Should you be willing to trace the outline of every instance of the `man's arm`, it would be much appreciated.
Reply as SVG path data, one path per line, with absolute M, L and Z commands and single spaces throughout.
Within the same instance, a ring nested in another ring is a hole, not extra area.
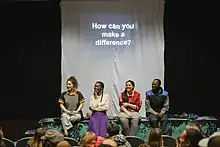
M 160 113 L 162 115 L 168 111 L 169 109 L 169 96 L 167 96 L 165 100 L 164 105 Z

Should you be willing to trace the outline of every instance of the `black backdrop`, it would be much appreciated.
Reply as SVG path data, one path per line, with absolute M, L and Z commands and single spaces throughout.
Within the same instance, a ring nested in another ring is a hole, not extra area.
M 14 140 L 22 136 L 25 130 L 34 127 L 36 121 L 43 117 L 51 117 L 59 115 L 59 109 L 56 101 L 61 91 L 61 19 L 59 3 L 55 2 L 29 2 L 5 4 L 0 4 L 0 25 L 1 47 L 0 56 L 1 78 L 1 88 L 0 123 L 4 126 L 5 136 Z M 219 112 L 218 107 L 219 74 L 218 47 L 219 47 L 217 38 L 219 33 L 217 11 L 213 4 L 201 3 L 194 4 L 189 1 L 176 1 L 168 1 L 165 6 L 164 24 L 165 32 L 165 88 L 170 92 L 170 107 L 172 113 L 189 112 L 205 115 L 212 115 L 217 116 Z

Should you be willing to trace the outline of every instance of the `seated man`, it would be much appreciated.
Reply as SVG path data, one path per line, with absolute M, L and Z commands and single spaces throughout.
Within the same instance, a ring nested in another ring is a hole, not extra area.
M 158 122 L 162 122 L 161 123 L 162 134 L 167 134 L 168 132 L 168 127 L 167 129 L 168 121 L 168 115 L 167 115 L 169 108 L 169 99 L 168 92 L 164 90 L 163 89 L 161 86 L 161 80 L 157 79 L 154 79 L 152 85 L 152 90 L 147 91 L 146 94 L 145 109 L 146 107 L 146 114 L 151 124 L 151 127 L 154 128 L 158 128 Z

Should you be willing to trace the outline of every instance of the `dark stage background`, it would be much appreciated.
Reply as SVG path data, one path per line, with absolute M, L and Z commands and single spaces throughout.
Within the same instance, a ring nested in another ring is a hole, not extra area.
M 60 95 L 61 85 L 61 19 L 59 3 L 55 2 L 20 2 L 0 5 L 0 25 L 1 47 L 0 59 L 1 75 L 1 89 L 0 122 L 3 126 L 6 137 L 16 141 L 23 136 L 25 130 L 35 128 L 37 120 L 43 117 L 52 117 L 59 116 L 59 109 L 56 98 Z M 219 33 L 219 21 L 220 19 L 217 15 L 217 5 L 204 3 L 193 3 L 190 1 L 180 1 L 176 0 L 167 2 L 165 8 L 165 58 L 165 88 L 170 92 L 170 104 L 171 112 L 176 113 L 186 112 L 195 113 L 202 115 L 210 115 L 219 116 L 218 106 L 219 106 L 218 100 L 219 84 L 219 56 L 218 51 L 219 47 L 218 43 Z

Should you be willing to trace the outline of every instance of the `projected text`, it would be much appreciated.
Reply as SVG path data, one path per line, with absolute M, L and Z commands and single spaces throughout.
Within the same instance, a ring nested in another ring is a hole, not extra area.
M 111 45 L 122 46 L 127 46 L 131 45 L 132 41 L 133 40 L 127 39 L 126 38 L 126 32 L 131 32 L 128 30 L 132 30 L 135 29 L 135 24 L 106 24 L 92 23 L 91 26 L 93 30 L 95 30 L 99 31 L 100 37 L 100 39 L 94 41 L 95 45 L 100 46 L 107 46 Z

